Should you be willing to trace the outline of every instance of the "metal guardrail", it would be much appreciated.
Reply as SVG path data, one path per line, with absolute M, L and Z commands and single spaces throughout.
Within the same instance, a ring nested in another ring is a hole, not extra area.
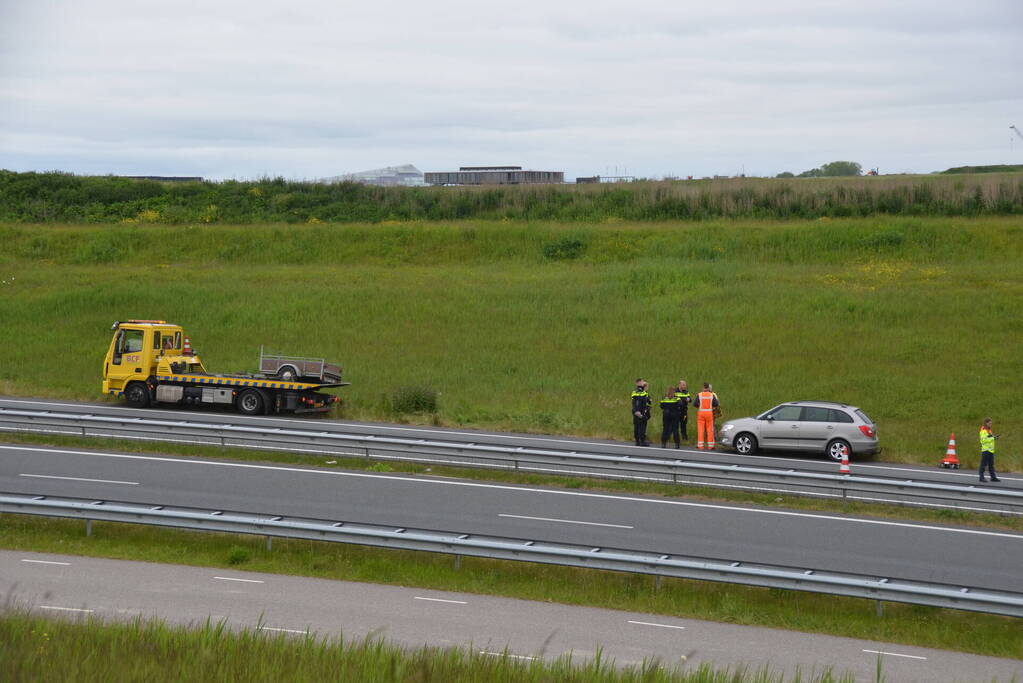
M 1023 516 L 1023 490 L 1003 488 L 945 484 L 908 479 L 831 474 L 770 467 L 636 457 L 559 450 L 359 434 L 319 430 L 315 426 L 286 428 L 85 414 L 0 408 L 0 431 L 41 432 L 130 439 L 208 444 L 212 445 L 413 462 L 464 467 L 506 469 L 543 473 L 722 487 L 821 497 L 858 499 L 945 508 L 970 509 Z
M 717 559 L 690 557 L 619 549 L 348 522 L 168 506 L 0 493 L 0 512 L 87 520 L 90 531 L 92 520 L 160 526 L 209 531 L 251 534 L 274 537 L 323 541 L 497 559 L 530 562 L 785 589 L 1023 617 L 1023 593 L 974 589 L 960 586 Z

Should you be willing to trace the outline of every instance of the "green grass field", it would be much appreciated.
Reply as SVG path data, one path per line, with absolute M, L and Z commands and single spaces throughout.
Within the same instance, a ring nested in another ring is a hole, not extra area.
M 194 226 L 134 225 L 115 227 L 0 225 L 0 391 L 11 394 L 99 400 L 102 361 L 114 319 L 163 318 L 183 324 L 211 372 L 254 370 L 260 344 L 295 354 L 326 356 L 342 363 L 352 386 L 343 390 L 345 418 L 389 420 L 386 396 L 400 386 L 430 386 L 439 392 L 439 411 L 428 418 L 442 424 L 628 439 L 632 431 L 626 402 L 634 377 L 645 376 L 656 394 L 683 376 L 692 384 L 710 380 L 723 401 L 725 418 L 753 414 L 786 399 L 829 399 L 858 404 L 879 423 L 885 459 L 933 463 L 941 459 L 950 432 L 957 432 L 964 467 L 977 462 L 976 432 L 981 418 L 991 414 L 1000 433 L 999 467 L 1019 470 L 1023 317 L 1023 218 L 945 219 L 870 218 L 789 222 L 622 223 L 586 224 L 486 222 L 297 226 Z

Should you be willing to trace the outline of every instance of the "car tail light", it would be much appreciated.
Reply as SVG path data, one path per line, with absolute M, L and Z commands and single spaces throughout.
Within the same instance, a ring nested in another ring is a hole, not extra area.
M 873 438 L 877 435 L 873 427 L 869 425 L 860 425 L 859 428 L 864 435 L 869 438 Z

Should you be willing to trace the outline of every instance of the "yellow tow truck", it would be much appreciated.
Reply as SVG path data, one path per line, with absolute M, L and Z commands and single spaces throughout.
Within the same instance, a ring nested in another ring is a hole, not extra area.
M 341 399 L 322 390 L 351 384 L 340 380 L 340 368 L 324 363 L 322 359 L 294 359 L 286 364 L 277 362 L 278 374 L 209 374 L 198 356 L 191 350 L 189 340 L 180 326 L 160 320 L 130 320 L 115 322 L 112 327 L 113 334 L 103 367 L 103 393 L 116 396 L 124 396 L 129 406 L 143 408 L 158 403 L 229 405 L 248 416 L 283 412 L 327 412 Z M 316 367 L 319 375 L 314 377 L 304 375 L 305 368 Z

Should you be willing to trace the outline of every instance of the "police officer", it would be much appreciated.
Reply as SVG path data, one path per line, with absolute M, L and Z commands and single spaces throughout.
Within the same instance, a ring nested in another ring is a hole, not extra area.
M 687 388 L 687 384 L 685 380 L 681 379 L 675 392 L 675 396 L 680 399 L 680 425 L 681 439 L 688 441 L 687 424 L 688 426 L 688 409 L 689 405 L 692 401 L 692 397 Z
M 979 480 L 982 482 L 987 481 L 984 476 L 986 467 L 990 475 L 990 481 L 995 482 L 1000 481 L 995 474 L 994 465 L 995 440 L 999 437 L 992 432 L 992 418 L 986 418 L 983 422 L 979 434 L 981 453 L 981 458 L 979 474 Z
M 669 436 L 673 438 L 676 449 L 680 449 L 679 422 L 680 420 L 681 400 L 676 393 L 677 387 L 668 386 L 665 397 L 660 400 L 660 406 L 662 410 L 662 421 L 663 425 L 661 437 L 661 447 L 666 449 Z
M 635 390 L 631 393 L 631 403 L 633 419 L 635 444 L 638 446 L 649 446 L 650 444 L 646 438 L 646 427 L 651 415 L 650 410 L 652 402 L 647 391 L 648 385 L 642 378 L 637 378 Z

